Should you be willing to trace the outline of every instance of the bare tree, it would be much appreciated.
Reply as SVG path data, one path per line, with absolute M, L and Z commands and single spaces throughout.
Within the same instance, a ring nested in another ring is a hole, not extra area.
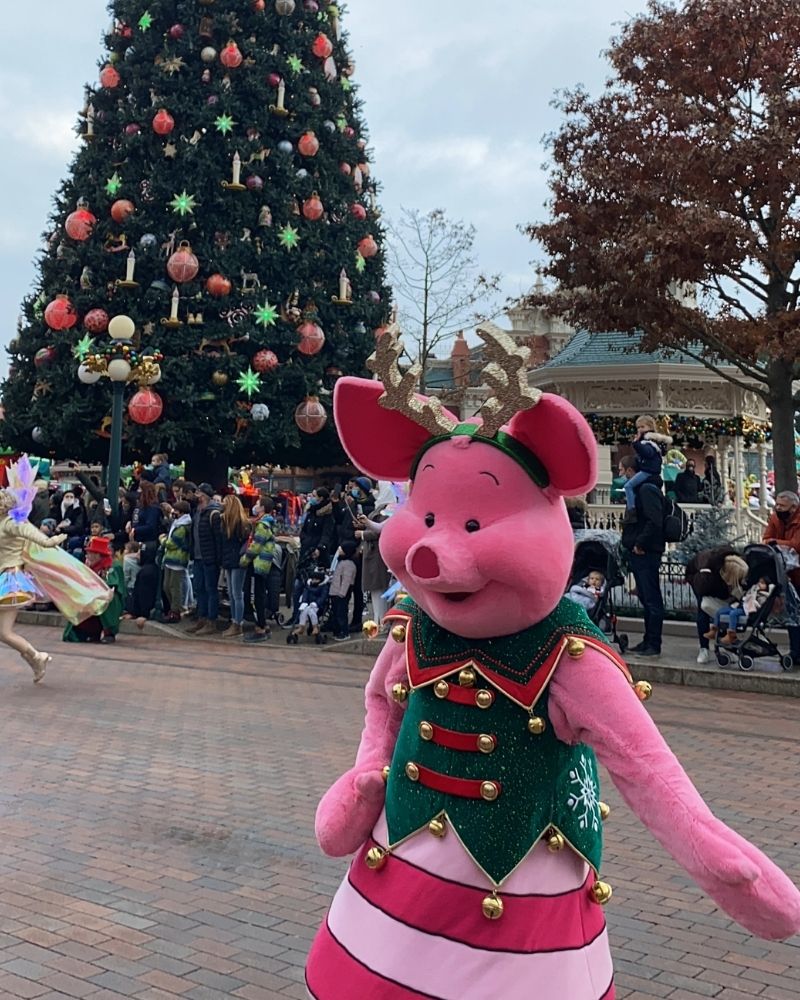
M 420 391 L 424 392 L 428 363 L 437 347 L 461 330 L 487 318 L 499 287 L 500 275 L 483 275 L 478 266 L 474 251 L 476 229 L 462 221 L 450 221 L 440 208 L 423 215 L 420 211 L 402 208 L 399 220 L 388 225 L 390 279 L 396 297 L 406 341 L 416 344 L 416 358 L 423 370 Z

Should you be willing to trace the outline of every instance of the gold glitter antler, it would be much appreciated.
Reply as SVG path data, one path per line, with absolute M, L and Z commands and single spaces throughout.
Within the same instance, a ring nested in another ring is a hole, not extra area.
M 529 387 L 527 378 L 530 356 L 529 348 L 517 345 L 503 330 L 491 323 L 486 323 L 477 329 L 478 336 L 485 342 L 484 356 L 487 361 L 482 372 L 484 382 L 489 386 L 491 394 L 478 412 L 483 421 L 477 435 L 492 438 L 502 426 L 518 412 L 532 408 L 539 402 L 542 394 L 540 390 Z
M 396 323 L 391 323 L 378 341 L 375 352 L 367 361 L 368 368 L 381 379 L 385 391 L 378 401 L 381 406 L 401 413 L 436 436 L 452 432 L 458 423 L 446 415 L 439 400 L 435 398 L 421 399 L 416 396 L 421 370 L 420 364 L 414 364 L 404 373 L 400 371 L 399 362 L 403 349 Z

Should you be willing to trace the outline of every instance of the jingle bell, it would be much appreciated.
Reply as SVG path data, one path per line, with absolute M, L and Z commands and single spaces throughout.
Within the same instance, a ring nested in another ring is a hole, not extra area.
M 399 643 L 405 642 L 406 634 L 406 626 L 398 624 L 393 626 L 390 633 L 393 640 Z
M 633 685 L 634 690 L 638 698 L 643 702 L 648 700 L 652 695 L 653 687 L 648 681 L 640 680 Z
M 546 721 L 541 717 L 535 716 L 531 716 L 528 721 L 527 726 L 529 732 L 534 735 L 541 735 L 546 730 Z
M 391 769 L 389 765 L 387 765 L 382 768 L 382 777 L 384 782 L 388 782 L 389 777 Z
M 566 842 L 564 836 L 559 832 L 555 831 L 548 837 L 547 842 L 548 850 L 552 853 L 560 852 L 565 846 Z
M 430 821 L 428 825 L 428 830 L 434 837 L 443 838 L 447 831 L 446 825 L 443 820 L 437 818 Z
M 367 639 L 374 639 L 379 634 L 380 628 L 377 622 L 370 620 L 366 620 L 362 626 L 362 632 Z
M 586 646 L 584 640 L 573 637 L 568 640 L 567 647 L 567 651 L 570 657 L 575 658 L 579 658 L 584 654 Z
M 408 690 L 407 686 L 401 683 L 395 683 L 392 688 L 392 696 L 393 700 L 399 703 L 404 702 L 408 696 Z
M 372 870 L 380 870 L 386 863 L 389 852 L 377 846 L 369 849 L 365 856 L 365 863 L 368 868 Z
M 495 895 L 486 896 L 482 901 L 482 911 L 484 916 L 490 920 L 496 920 L 502 917 L 504 910 L 504 905 L 501 899 Z
M 594 883 L 591 890 L 592 896 L 595 902 L 601 905 L 606 905 L 612 897 L 613 893 L 612 888 L 608 883 L 599 880 Z
M 602 821 L 606 821 L 610 814 L 611 810 L 609 806 L 605 802 L 599 801 L 598 805 L 600 816 Z

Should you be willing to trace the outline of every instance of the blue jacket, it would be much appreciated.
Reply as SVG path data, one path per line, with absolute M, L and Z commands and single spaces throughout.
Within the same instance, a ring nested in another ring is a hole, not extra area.
M 151 506 L 137 509 L 137 513 L 135 514 L 134 539 L 141 543 L 152 542 L 158 540 L 161 521 L 161 510 L 156 504 Z
M 318 586 L 306 585 L 303 591 L 300 599 L 300 603 L 310 604 L 315 603 L 320 610 L 327 600 L 328 594 L 328 585 L 324 583 Z
M 651 475 L 660 475 L 662 464 L 662 457 L 660 445 L 646 437 L 639 440 L 634 440 L 633 447 L 636 454 L 636 465 L 637 471 L 645 472 Z

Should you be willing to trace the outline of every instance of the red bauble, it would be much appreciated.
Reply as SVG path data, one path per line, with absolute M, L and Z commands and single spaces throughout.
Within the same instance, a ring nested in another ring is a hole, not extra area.
M 341 162 L 340 165 L 340 171 L 343 175 L 348 176 L 352 173 L 352 167 L 347 162 Z
M 86 241 L 92 234 L 93 228 L 97 220 L 91 212 L 84 208 L 78 208 L 68 216 L 65 222 L 65 232 L 71 238 L 77 241 Z
M 312 44 L 312 51 L 314 55 L 321 59 L 326 59 L 332 54 L 333 48 L 333 44 L 325 33 L 319 33 Z
M 274 370 L 279 364 L 279 360 L 275 353 L 268 349 L 264 349 L 257 352 L 252 360 L 252 367 L 258 372 L 262 373 Z
M 324 206 L 317 192 L 313 192 L 311 196 L 304 201 L 302 208 L 303 217 L 311 221 L 317 221 L 324 215 Z
M 245 184 L 248 189 L 254 191 L 262 191 L 264 183 L 263 179 L 260 175 L 252 174 L 246 178 Z
M 312 130 L 303 134 L 298 141 L 297 146 L 299 152 L 305 156 L 312 157 L 316 155 L 319 149 L 319 141 Z
M 185 29 L 183 25 L 178 22 L 170 27 L 168 34 L 170 38 L 174 40 L 178 40 L 182 38 L 185 32 Z
M 137 135 L 142 131 L 138 123 L 128 123 L 125 128 L 125 134 L 130 137 Z
M 220 61 L 226 68 L 231 69 L 239 67 L 243 61 L 243 55 L 235 42 L 229 41 L 220 53 Z
M 345 137 L 351 139 L 355 137 L 355 129 L 351 126 L 346 126 L 343 132 Z
M 46 306 L 44 313 L 44 318 L 46 323 L 51 329 L 59 331 L 69 329 L 76 324 L 78 317 L 75 308 L 67 296 L 60 294 Z
M 378 253 L 378 245 L 371 235 L 366 235 L 359 243 L 357 248 L 360 255 L 365 259 L 373 257 Z
M 116 69 L 111 65 L 107 64 L 100 73 L 99 78 L 101 86 L 107 89 L 114 89 L 120 84 L 120 75 Z
M 157 393 L 147 387 L 138 390 L 128 403 L 128 414 L 135 423 L 145 425 L 151 424 L 158 420 L 163 411 L 163 400 Z
M 297 346 L 299 351 L 303 354 L 309 356 L 316 355 L 322 348 L 325 342 L 325 334 L 321 327 L 317 324 L 311 321 L 305 321 L 298 329 L 300 340 Z
M 110 211 L 113 220 L 120 224 L 125 223 L 135 210 L 134 203 L 126 199 L 119 199 L 112 204 Z
M 273 72 L 267 75 L 267 82 L 269 86 L 273 88 L 277 88 L 281 81 L 282 77 L 277 73 Z
M 195 278 L 199 270 L 199 263 L 197 257 L 192 253 L 190 244 L 186 241 L 181 241 L 178 249 L 169 257 L 166 267 L 167 272 L 171 279 L 178 283 L 188 282 Z
M 87 312 L 83 321 L 84 328 L 89 332 L 93 334 L 99 334 L 105 332 L 108 326 L 109 320 L 109 314 L 103 309 L 99 308 L 95 308 Z
M 52 363 L 57 358 L 57 352 L 55 346 L 47 346 L 37 351 L 34 357 L 34 363 L 37 368 L 45 367 Z
M 172 115 L 166 109 L 162 108 L 155 115 L 152 121 L 152 127 L 154 132 L 159 135 L 164 136 L 169 135 L 173 130 L 175 126 L 175 121 Z
M 251 8 L 255 14 L 256 13 L 263 12 L 265 8 L 265 0 L 251 0 Z
M 230 280 L 219 273 L 210 275 L 206 282 L 206 290 L 214 297 L 221 298 L 227 296 L 232 291 L 232 284 Z
M 327 414 L 324 407 L 315 396 L 309 396 L 296 407 L 294 415 L 295 423 L 301 431 L 310 434 L 315 434 L 322 430 L 327 421 Z
M 366 220 L 367 215 L 367 210 L 361 203 L 353 203 L 350 208 L 350 211 L 353 217 L 360 221 Z

